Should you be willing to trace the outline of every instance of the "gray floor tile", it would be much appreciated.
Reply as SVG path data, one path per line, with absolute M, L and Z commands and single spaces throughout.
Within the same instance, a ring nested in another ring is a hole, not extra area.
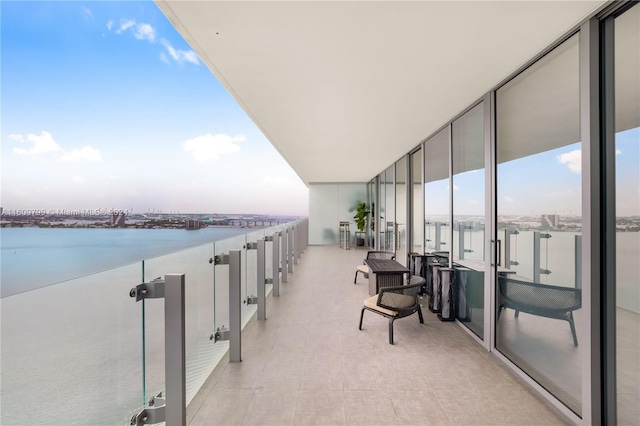
M 456 324 L 442 322 L 431 312 L 423 309 L 425 324 L 419 324 L 417 315 L 395 321 L 395 345 L 388 345 L 388 319 L 366 312 L 362 331 L 357 329 L 362 302 L 368 297 L 368 287 L 364 279 L 353 285 L 353 274 L 367 250 L 342 250 L 335 247 L 309 247 L 286 284 L 281 284 L 281 296 L 267 298 L 267 321 L 251 320 L 243 332 L 243 362 L 230 364 L 226 357 L 188 407 L 190 425 L 226 424 L 265 425 L 340 425 L 433 424 L 438 425 L 563 424 L 564 420 L 521 383 L 514 374 Z

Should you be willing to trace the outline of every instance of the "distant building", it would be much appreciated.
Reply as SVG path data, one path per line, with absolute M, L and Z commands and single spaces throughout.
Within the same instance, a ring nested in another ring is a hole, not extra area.
M 560 226 L 559 215 L 557 214 L 543 214 L 541 217 L 541 226 L 543 227 L 556 228 Z
M 112 226 L 125 225 L 125 223 L 126 217 L 124 213 L 120 213 L 116 214 L 117 213 L 112 213 L 110 216 L 110 223 Z
M 202 222 L 201 220 L 191 219 L 187 219 L 185 222 L 185 228 L 188 230 L 196 230 L 201 228 L 202 226 Z

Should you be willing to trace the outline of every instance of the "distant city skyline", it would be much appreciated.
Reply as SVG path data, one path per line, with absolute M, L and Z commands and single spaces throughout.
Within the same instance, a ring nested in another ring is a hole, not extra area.
M 6 209 L 82 210 L 113 209 L 131 209 L 136 212 L 159 211 L 167 212 L 239 214 L 243 213 L 306 216 L 308 212 L 308 188 L 177 32 L 153 2 L 4 2 L 0 3 L 2 47 L 1 76 L 2 206 Z

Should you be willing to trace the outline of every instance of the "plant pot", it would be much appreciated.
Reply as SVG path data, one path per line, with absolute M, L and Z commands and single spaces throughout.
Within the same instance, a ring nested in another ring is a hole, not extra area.
M 364 238 L 356 238 L 356 246 L 360 247 L 364 246 L 365 241 Z

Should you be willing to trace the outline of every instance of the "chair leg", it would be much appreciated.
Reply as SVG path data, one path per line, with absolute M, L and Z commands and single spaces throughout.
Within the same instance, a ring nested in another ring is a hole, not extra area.
M 500 318 L 501 313 L 504 308 L 503 304 L 502 306 L 501 304 L 498 308 L 497 317 L 496 321 L 498 321 Z
M 354 284 L 356 284 L 357 278 L 358 270 L 356 270 L 354 280 Z
M 359 330 L 363 329 L 362 328 L 363 317 L 365 309 L 366 308 L 362 308 L 361 313 L 359 325 Z
M 570 312 L 568 321 L 569 323 L 573 338 L 574 346 L 578 347 L 578 342 L 576 333 L 574 321 L 573 317 L 572 312 Z
M 392 346 L 394 344 L 393 339 L 394 341 L 393 330 L 393 326 L 394 318 L 390 318 L 389 323 L 389 342 Z
M 422 313 L 421 308 L 419 305 L 417 311 L 418 312 L 419 320 L 421 324 L 424 324 L 423 314 Z
M 519 316 L 519 311 L 517 310 L 515 310 L 515 315 L 514 313 L 515 318 L 518 318 Z

